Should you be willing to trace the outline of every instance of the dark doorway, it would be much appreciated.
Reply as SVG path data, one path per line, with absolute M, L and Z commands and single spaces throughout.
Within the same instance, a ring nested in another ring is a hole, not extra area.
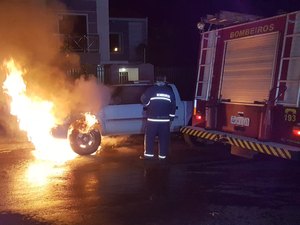
M 87 33 L 87 29 L 86 16 L 84 15 L 62 15 L 60 20 L 59 21 L 59 32 L 60 34 L 73 35 L 86 35 Z

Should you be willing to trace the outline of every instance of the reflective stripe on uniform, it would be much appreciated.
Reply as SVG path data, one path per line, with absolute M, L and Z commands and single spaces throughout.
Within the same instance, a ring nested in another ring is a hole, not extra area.
M 170 98 L 162 97 L 153 97 L 149 99 L 151 100 L 149 101 L 154 100 L 163 100 L 171 102 L 171 99 Z
M 147 121 L 156 122 L 170 122 L 170 119 L 157 119 L 147 118 Z
M 162 97 L 169 98 L 170 100 L 170 95 L 162 93 L 157 93 L 156 96 L 158 97 Z
M 150 157 L 154 157 L 154 154 L 150 154 L 144 153 L 144 156 L 150 158 Z
M 159 155 L 160 160 L 161 159 L 165 159 L 166 157 L 167 156 L 163 156 Z
M 151 97 L 149 101 L 145 106 L 148 106 L 150 104 L 151 100 L 162 100 L 171 102 L 171 96 L 169 94 L 161 93 L 157 93 L 155 97 Z
M 162 97 L 152 97 L 151 99 L 150 97 L 150 101 L 144 106 L 148 106 L 152 100 L 162 100 L 171 102 L 172 101 L 168 98 Z

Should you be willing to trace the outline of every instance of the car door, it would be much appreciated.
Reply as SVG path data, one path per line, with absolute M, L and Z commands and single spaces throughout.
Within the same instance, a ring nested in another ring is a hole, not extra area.
M 101 121 L 102 129 L 102 134 L 104 135 L 139 134 L 144 133 L 145 121 L 145 117 L 143 109 L 143 105 L 141 103 L 140 98 L 142 94 L 148 86 L 144 85 L 129 84 L 127 85 L 117 85 L 112 88 L 114 88 L 112 93 L 111 100 L 110 104 L 104 107 L 99 116 Z

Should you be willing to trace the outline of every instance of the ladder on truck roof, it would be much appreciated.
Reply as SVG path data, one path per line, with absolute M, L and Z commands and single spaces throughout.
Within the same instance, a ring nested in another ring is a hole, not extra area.
M 277 99 L 277 104 L 294 107 L 299 107 L 300 99 L 300 38 L 300 11 L 296 12 L 287 14 L 285 30 L 283 40 L 283 46 L 280 61 L 279 76 L 276 93 Z
M 209 96 L 209 92 L 211 87 L 211 82 L 213 74 L 213 68 L 215 57 L 216 46 L 217 40 L 217 30 L 213 30 L 211 31 L 202 33 L 200 50 L 198 67 L 197 78 L 197 82 L 195 95 L 195 99 L 208 100 Z

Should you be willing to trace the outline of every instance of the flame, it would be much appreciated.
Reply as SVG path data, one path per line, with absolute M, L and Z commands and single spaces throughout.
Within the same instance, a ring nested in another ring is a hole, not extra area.
M 97 122 L 98 124 L 98 121 L 95 115 L 94 115 L 89 112 L 88 112 L 84 114 L 85 116 L 85 120 L 89 129 L 91 127 L 94 126 Z
M 53 162 L 51 161 L 40 161 L 30 164 L 25 174 L 30 185 L 33 186 L 42 187 L 40 186 L 45 186 L 50 183 L 51 178 L 55 176 L 59 176 L 63 174 L 64 172 L 64 168 L 55 166 Z
M 10 106 L 11 114 L 17 117 L 19 124 L 19 128 L 27 133 L 28 140 L 35 146 L 34 154 L 36 158 L 44 160 L 49 160 L 61 163 L 63 163 L 76 157 L 78 155 L 73 152 L 67 141 L 68 140 L 55 138 L 51 134 L 51 130 L 56 124 L 56 119 L 54 115 L 54 106 L 53 102 L 45 100 L 37 96 L 29 96 L 26 89 L 26 84 L 23 79 L 23 74 L 27 72 L 21 69 L 12 58 L 9 60 L 4 62 L 4 66 L 7 70 L 7 74 L 6 79 L 3 84 L 3 90 L 11 98 Z

